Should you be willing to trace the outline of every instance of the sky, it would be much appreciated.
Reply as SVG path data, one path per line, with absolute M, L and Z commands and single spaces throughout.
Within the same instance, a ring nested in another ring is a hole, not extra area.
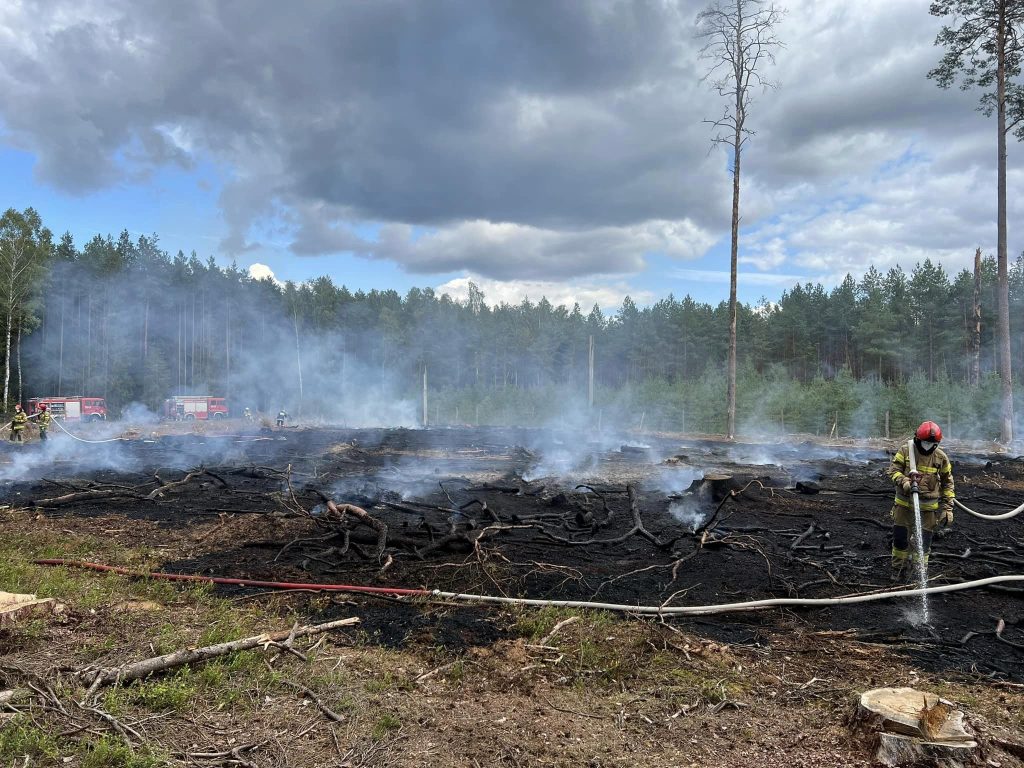
M 731 192 L 730 157 L 711 141 L 725 102 L 710 88 L 695 22 L 705 0 L 391 0 L 282 3 L 276 0 L 5 0 L 0 9 L 0 199 L 4 208 L 34 207 L 57 235 L 69 230 L 80 245 L 95 234 L 158 235 L 161 247 L 248 268 L 254 275 L 299 281 L 325 275 L 354 289 L 431 287 L 462 299 L 473 280 L 491 303 L 528 297 L 613 311 L 627 294 L 643 306 L 671 294 L 717 303 L 728 298 Z M 995 123 L 977 111 L 978 93 L 939 89 L 927 76 L 942 54 L 933 44 L 941 24 L 920 0 L 783 0 L 776 64 L 761 71 L 777 87 L 754 93 L 742 166 L 739 296 L 742 301 L 774 300 L 799 281 L 836 285 L 845 275 L 932 260 L 954 273 L 972 263 L 975 247 L 995 251 Z M 1020 254 L 1024 147 L 1011 140 L 1009 154 L 1009 253 Z

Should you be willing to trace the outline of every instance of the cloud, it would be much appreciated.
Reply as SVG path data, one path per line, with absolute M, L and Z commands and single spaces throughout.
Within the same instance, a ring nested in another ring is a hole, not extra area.
M 279 282 L 276 277 L 274 271 L 267 265 L 257 262 L 250 265 L 248 269 L 248 275 L 255 280 L 269 279 L 275 282 Z
M 552 281 L 494 280 L 475 275 L 452 279 L 436 287 L 436 293 L 447 294 L 459 301 L 467 301 L 469 294 L 469 283 L 473 283 L 483 292 L 486 302 L 493 307 L 502 304 L 516 305 L 527 299 L 536 302 L 545 297 L 553 306 L 564 306 L 570 309 L 577 303 L 585 315 L 595 304 L 607 313 L 621 306 L 626 296 L 630 296 L 636 303 L 642 305 L 651 303 L 656 297 L 652 292 L 631 290 L 625 283 L 600 284 L 596 283 L 575 283 L 569 284 Z
M 738 275 L 738 282 L 762 286 L 783 287 L 787 288 L 799 283 L 821 280 L 821 277 L 811 277 L 804 275 L 755 272 L 747 272 L 741 270 Z M 722 270 L 674 269 L 670 273 L 670 277 L 683 281 L 690 281 L 702 283 L 730 283 L 730 271 Z
M 0 8 L 0 115 L 5 143 L 34 153 L 38 179 L 76 195 L 145 178 L 156 169 L 208 161 L 225 173 L 220 201 L 228 255 L 270 246 L 305 256 L 343 253 L 392 262 L 414 274 L 468 273 L 506 281 L 616 280 L 648 269 L 652 253 L 683 261 L 700 257 L 729 232 L 731 179 L 727 154 L 710 147 L 711 130 L 702 120 L 719 114 L 724 103 L 704 85 L 692 23 L 704 0 L 671 2 L 466 0 L 305 3 L 167 3 L 156 0 L 23 0 Z M 941 23 L 915 0 L 838 3 L 792 0 L 778 34 L 786 44 L 769 76 L 780 89 L 757 95 L 750 114 L 751 137 L 743 158 L 741 258 L 750 275 L 862 271 L 869 263 L 924 258 L 953 259 L 994 244 L 993 124 L 976 113 L 977 93 L 941 90 L 925 78 L 942 52 L 932 44 Z M 1011 200 L 1020 198 L 1024 152 L 1011 146 Z
M 470 269 L 486 277 L 509 280 L 535 279 L 562 279 L 584 275 L 629 274 L 643 270 L 645 253 L 659 253 L 680 258 L 694 258 L 712 244 L 712 238 L 688 222 L 655 221 L 632 227 L 614 228 L 602 227 L 581 231 L 559 231 L 509 223 L 494 223 L 478 220 L 423 234 L 406 225 L 388 225 L 381 232 L 379 243 L 373 251 L 374 257 L 391 260 L 416 273 L 432 273 Z

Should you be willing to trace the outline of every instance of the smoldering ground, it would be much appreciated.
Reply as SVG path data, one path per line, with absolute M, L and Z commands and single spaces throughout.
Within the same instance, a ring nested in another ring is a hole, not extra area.
M 487 591 L 495 579 L 506 594 L 655 605 L 683 588 L 687 605 L 781 596 L 822 597 L 889 585 L 887 515 L 892 491 L 883 473 L 888 458 L 841 457 L 784 459 L 781 469 L 792 475 L 801 465 L 816 466 L 822 478 L 813 494 L 800 493 L 793 483 L 775 486 L 762 465 L 735 463 L 728 455 L 735 446 L 711 440 L 681 441 L 646 435 L 644 442 L 677 462 L 653 462 L 615 446 L 595 454 L 596 466 L 528 482 L 523 475 L 535 459 L 525 444 L 533 431 L 493 429 L 365 430 L 256 428 L 252 435 L 184 433 L 111 444 L 106 469 L 84 472 L 68 445 L 46 446 L 49 467 L 32 467 L 27 479 L 3 481 L 3 503 L 38 508 L 47 516 L 147 519 L 168 527 L 189 527 L 223 519 L 231 535 L 205 541 L 189 559 L 160 564 L 165 570 L 301 582 L 372 579 L 387 564 L 379 578 L 392 585 L 420 585 L 456 591 Z M 1013 678 L 1020 661 L 991 634 L 990 617 L 999 614 L 1008 622 L 1003 637 L 1014 641 L 1019 631 L 1013 595 L 984 591 L 943 596 L 932 603 L 932 627 L 915 627 L 900 603 L 800 611 L 799 621 L 822 630 L 856 631 L 858 638 L 894 644 L 928 667 L 968 669 L 973 665 Z M 934 559 L 944 578 L 959 580 L 1006 572 L 1019 544 L 1010 526 L 965 519 L 935 543 Z M 979 494 L 986 504 L 1016 502 L 1024 482 L 1024 464 L 1003 458 L 997 485 L 981 464 L 965 467 L 961 492 L 969 504 Z M 765 642 L 788 621 L 785 613 L 769 613 L 701 619 L 701 632 L 738 642 Z M 383 549 L 378 557 L 379 533 L 353 517 L 329 517 L 323 505 L 323 497 L 357 504 L 386 528 Z M 35 445 L 4 451 L 23 474 Z M 201 462 L 211 471 L 186 482 L 187 465 Z M 138 492 L 98 497 L 96 491 L 139 488 Z M 958 643 L 968 631 L 981 633 L 964 646 Z M 720 487 L 706 476 L 732 478 Z M 669 472 L 676 483 L 664 489 Z

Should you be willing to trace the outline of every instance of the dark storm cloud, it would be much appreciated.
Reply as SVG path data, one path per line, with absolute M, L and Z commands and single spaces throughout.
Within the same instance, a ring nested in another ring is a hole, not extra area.
M 653 250 L 684 258 L 697 256 L 728 229 L 729 178 L 723 153 L 708 151 L 711 129 L 701 120 L 720 113 L 723 104 L 702 82 L 693 23 L 702 1 L 447 0 L 350 2 L 67 2 L 10 4 L 0 12 L 0 112 L 8 141 L 36 153 L 38 176 L 67 191 L 86 192 L 166 166 L 210 159 L 230 172 L 221 198 L 228 252 L 253 248 L 271 220 L 289 228 L 284 238 L 296 254 L 356 253 L 426 273 L 464 269 L 497 279 L 633 273 Z M 756 135 L 745 157 L 747 225 L 792 205 L 845 193 L 870 198 L 899 184 L 912 199 L 899 198 L 901 216 L 921 215 L 934 199 L 914 192 L 913 175 L 885 172 L 912 149 L 952 180 L 964 167 L 992 161 L 990 144 L 976 139 L 985 126 L 974 111 L 976 95 L 941 91 L 923 77 L 940 55 L 932 44 L 938 24 L 917 1 L 832 3 L 792 0 L 779 34 L 787 44 L 769 78 L 780 81 L 780 90 L 758 96 L 751 116 Z M 793 243 L 814 249 L 815 222 L 806 215 Z M 357 233 L 366 222 L 381 229 L 380 241 Z M 782 254 L 792 233 L 779 232 L 773 247 Z M 851 218 L 849 242 L 858 243 L 857 218 Z M 914 228 L 890 226 L 912 242 Z M 937 181 L 929 194 L 953 187 Z
M 26 9 L 20 21 L 32 24 L 31 45 L 4 44 L 5 122 L 12 138 L 40 153 L 40 173 L 53 183 L 78 191 L 111 182 L 116 151 L 138 140 L 153 163 L 167 161 L 167 143 L 154 128 L 165 123 L 192 127 L 203 146 L 244 161 L 244 153 L 273 155 L 281 164 L 282 188 L 298 197 L 350 207 L 359 217 L 430 224 L 474 217 L 525 222 L 631 222 L 703 207 L 666 155 L 700 164 L 701 146 L 687 149 L 686 134 L 694 132 L 696 117 L 688 112 L 678 83 L 694 81 L 690 60 L 679 56 L 679 39 L 691 17 L 661 3 L 402 2 L 285 4 L 266 2 L 200 4 L 108 3 L 63 15 L 52 2 Z M 650 193 L 639 201 L 630 186 L 644 176 Z

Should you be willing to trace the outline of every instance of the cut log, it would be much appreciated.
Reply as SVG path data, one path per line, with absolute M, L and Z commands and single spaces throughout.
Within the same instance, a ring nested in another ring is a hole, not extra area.
M 972 733 L 967 730 L 963 713 L 950 702 L 940 699 L 937 695 L 910 688 L 882 688 L 865 692 L 859 698 L 851 723 L 854 730 L 868 738 L 868 747 L 874 751 L 876 760 L 885 766 L 903 766 L 926 765 L 954 768 L 976 764 L 978 760 L 978 745 Z
M 37 598 L 36 595 L 0 592 L 0 627 L 9 624 L 22 620 L 50 613 L 56 608 L 56 601 L 52 598 Z

